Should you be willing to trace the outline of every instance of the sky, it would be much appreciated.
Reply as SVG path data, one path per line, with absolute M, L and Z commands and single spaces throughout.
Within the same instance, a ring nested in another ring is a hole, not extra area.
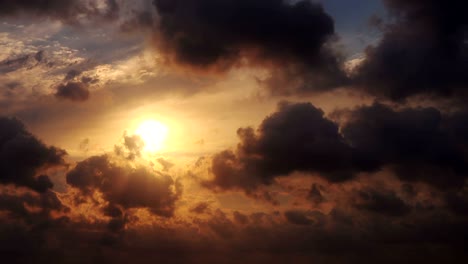
M 107 0 L 0 0 L 0 257 L 9 263 L 412 263 L 465 263 L 468 259 L 465 242 L 468 235 L 468 83 L 468 4 L 463 1 L 417 0 Z

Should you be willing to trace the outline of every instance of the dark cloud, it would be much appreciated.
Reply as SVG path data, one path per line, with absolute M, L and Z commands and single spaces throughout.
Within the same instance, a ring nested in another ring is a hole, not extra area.
M 466 95 L 466 89 L 468 85 L 468 44 L 468 19 L 465 13 L 468 8 L 468 4 L 464 1 L 418 0 L 405 1 L 401 0 L 384 0 L 392 15 L 391 23 L 384 26 L 383 39 L 375 46 L 367 48 L 365 61 L 356 69 L 355 76 L 357 83 L 370 93 L 395 100 L 400 100 L 413 95 L 452 96 Z
M 2 61 L 0 61 L 0 73 L 4 73 L 4 74 L 16 71 L 16 70 L 24 68 L 26 69 L 30 69 L 40 64 L 40 63 L 44 63 L 44 55 L 43 51 L 38 51 L 40 52 L 29 54 L 24 54 L 12 58 L 8 58 Z
M 204 183 L 207 187 L 225 189 L 242 189 L 249 192 L 261 185 L 270 185 L 276 177 L 286 176 L 296 171 L 311 173 L 315 173 L 331 182 L 341 182 L 353 179 L 360 172 L 374 172 L 386 168 L 391 170 L 402 180 L 413 182 L 426 182 L 442 189 L 462 186 L 468 174 L 467 167 L 467 137 L 466 114 L 462 112 L 444 114 L 433 108 L 407 108 L 396 110 L 378 103 L 334 114 L 345 116 L 346 120 L 339 130 L 339 125 L 324 117 L 322 111 L 307 103 L 290 104 L 282 102 L 276 112 L 266 118 L 255 132 L 252 128 L 242 128 L 238 130 L 240 141 L 235 152 L 227 150 L 217 154 L 212 160 L 213 179 Z M 312 188 L 310 195 L 315 202 L 323 201 L 318 188 Z
M 190 67 L 194 69 L 221 72 L 243 64 L 265 67 L 271 71 L 271 78 L 264 81 L 276 94 L 288 94 L 298 92 L 309 92 L 330 88 L 343 83 L 346 78 L 339 66 L 340 60 L 329 45 L 334 36 L 334 24 L 332 18 L 325 13 L 321 5 L 310 1 L 303 0 L 292 3 L 284 0 L 242 0 L 238 1 L 222 0 L 192 0 L 188 1 L 172 0 L 155 0 L 154 4 L 159 14 L 159 22 L 157 28 L 157 45 L 171 62 Z
M 72 186 L 80 190 L 86 195 L 91 195 L 96 191 L 101 192 L 106 200 L 112 204 L 121 206 L 126 209 L 133 208 L 146 208 L 154 214 L 168 217 L 173 215 L 175 207 L 175 203 L 180 196 L 181 188 L 180 184 L 167 175 L 153 172 L 146 168 L 133 168 L 126 166 L 120 166 L 112 162 L 108 156 L 95 156 L 78 163 L 75 168 L 67 174 L 67 183 Z
M 0 254 L 13 263 L 49 263 L 54 256 L 54 263 L 70 263 L 71 259 L 79 258 L 80 263 L 152 263 L 156 260 L 165 263 L 254 263 L 262 262 L 283 263 L 288 260 L 297 263 L 307 263 L 318 260 L 329 263 L 432 263 L 466 261 L 468 256 L 463 245 L 467 234 L 466 220 L 463 216 L 449 214 L 447 208 L 429 209 L 420 209 L 413 215 L 399 209 L 401 203 L 407 204 L 395 192 L 367 186 L 353 190 L 340 192 L 341 200 L 335 200 L 335 206 L 329 213 L 307 210 L 292 209 L 281 212 L 235 212 L 231 214 L 219 209 L 208 215 L 191 215 L 187 221 L 182 216 L 146 223 L 128 214 L 122 205 L 99 201 L 105 219 L 95 218 L 100 214 L 89 209 L 79 219 L 70 215 L 81 212 L 77 207 L 65 208 L 54 192 L 41 194 L 12 189 L 0 191 Z M 356 203 L 352 199 L 357 194 L 359 198 L 364 194 L 369 195 Z M 376 214 L 386 216 L 390 213 L 391 217 L 375 217 Z M 350 200 L 355 206 L 347 207 Z M 118 186 L 118 181 L 112 183 Z M 103 172 L 98 169 L 97 174 Z
M 66 212 L 70 209 L 63 205 L 54 192 L 48 191 L 40 194 L 36 193 L 24 192 L 17 192 L 11 191 L 7 192 L 4 188 L 0 194 L 0 195 L 0 210 L 8 213 L 13 218 L 19 218 L 29 224 L 35 224 L 41 220 L 47 220 L 50 216 L 50 212 Z M 35 210 L 30 208 L 38 208 Z
M 428 182 L 440 187 L 462 186 L 467 174 L 466 145 L 460 144 L 466 138 L 466 134 L 462 134 L 466 120 L 456 116 L 464 115 L 460 112 L 454 115 L 445 115 L 433 108 L 407 108 L 397 111 L 380 104 L 375 104 L 368 107 L 361 107 L 349 113 L 349 122 L 342 127 L 343 136 L 350 144 L 364 155 L 370 157 L 381 166 L 390 166 L 401 179 L 412 181 L 421 181 Z
M 284 214 L 288 222 L 289 222 L 296 225 L 306 225 L 304 226 L 310 225 L 314 223 L 314 220 L 310 218 L 309 217 L 310 213 L 308 212 L 293 210 L 291 211 L 286 211 Z
M 345 181 L 353 177 L 356 172 L 363 171 L 370 171 L 375 169 L 373 164 L 368 165 L 360 157 L 356 151 L 346 143 L 344 138 L 340 135 L 338 125 L 325 117 L 323 111 L 316 108 L 310 103 L 301 103 L 297 104 L 281 103 L 277 111 L 265 119 L 256 132 L 251 128 L 242 128 L 237 131 L 241 141 L 238 145 L 236 152 L 226 151 L 219 153 L 213 158 L 212 167 L 214 178 L 211 182 L 204 183 L 208 186 L 215 186 L 224 189 L 239 188 L 252 189 L 261 184 L 270 184 L 275 177 L 287 175 L 295 171 L 301 171 L 317 173 L 329 180 L 335 182 Z
M 72 69 L 73 70 L 69 70 L 66 75 L 64 79 L 64 81 L 68 81 L 72 80 L 77 77 L 81 75 L 82 72 L 78 70 Z
M 65 151 L 52 146 L 47 146 L 26 130 L 25 126 L 21 122 L 16 119 L 12 119 L 4 117 L 0 117 L 0 184 L 13 184 L 18 186 L 22 186 L 30 188 L 39 192 L 44 192 L 53 187 L 53 185 L 47 175 L 40 175 L 40 170 L 56 166 L 60 166 L 65 164 L 63 159 L 66 154 Z
M 16 235 L 13 230 L 1 232 L 0 243 L 4 246 L 0 249 L 4 258 L 6 253 L 18 263 L 48 263 L 53 255 L 55 263 L 69 263 L 70 259 L 79 258 L 81 263 L 151 263 L 155 261 L 169 263 L 245 263 L 283 263 L 290 261 L 297 263 L 308 263 L 319 260 L 325 263 L 438 263 L 445 261 L 455 262 L 466 261 L 468 257 L 461 244 L 466 233 L 458 221 L 431 221 L 430 217 L 423 222 L 415 221 L 406 222 L 416 225 L 410 228 L 400 224 L 389 222 L 381 223 L 373 228 L 364 228 L 363 223 L 355 222 L 356 228 L 352 229 L 331 215 L 321 216 L 330 226 L 325 230 L 323 225 L 298 225 L 273 219 L 267 224 L 272 215 L 262 216 L 262 222 L 252 223 L 245 227 L 237 224 L 224 214 L 219 213 L 207 220 L 199 220 L 190 228 L 168 229 L 156 226 L 150 229 L 130 229 L 112 245 L 102 239 L 102 226 L 89 224 L 80 226 L 76 224 L 53 223 L 55 227 L 38 234 L 23 228 L 16 228 Z M 418 232 L 425 232 L 426 241 L 419 240 Z M 355 215 L 345 215 L 350 218 Z
M 244 225 L 248 223 L 249 221 L 248 217 L 245 215 L 237 211 L 236 211 L 234 212 L 233 213 L 233 217 L 235 222 L 241 225 Z
M 119 217 L 123 216 L 123 212 L 122 211 L 118 206 L 111 204 L 110 204 L 104 208 L 103 211 L 106 216 L 113 217 Z
M 358 192 L 355 206 L 360 209 L 366 210 L 387 216 L 402 216 L 407 214 L 411 212 L 411 207 L 409 206 L 392 191 L 362 190 Z
M 148 11 L 142 11 L 140 12 L 135 11 L 131 12 L 133 13 L 131 17 L 120 25 L 120 29 L 124 32 L 131 32 L 137 29 L 145 28 L 149 29 L 152 28 L 153 24 L 154 24 L 154 20 L 152 12 Z
M 5 87 L 8 88 L 9 90 L 13 90 L 19 87 L 21 87 L 21 83 L 16 81 L 11 82 L 7 83 L 6 82 Z
M 100 1 L 85 1 L 73 0 L 69 1 L 51 0 L 22 0 L 18 1 L 12 0 L 2 0 L 0 3 L 0 15 L 6 15 L 13 16 L 11 15 L 31 14 L 33 15 L 50 17 L 60 19 L 67 22 L 74 22 L 79 19 L 82 19 L 82 16 L 93 17 L 97 17 L 103 19 L 111 19 L 116 17 L 119 10 L 119 6 L 115 0 L 107 0 L 97 3 Z
M 323 186 L 322 186 L 318 184 L 314 183 L 311 188 L 309 192 L 307 197 L 314 205 L 318 205 L 326 201 L 326 200 L 322 193 Z
M 0 193 L 0 210 L 3 214 L 0 217 L 0 253 L 4 261 L 15 263 L 42 262 L 36 258 L 43 258 L 49 255 L 46 247 L 48 234 L 55 229 L 67 222 L 68 218 L 59 215 L 69 212 L 68 208 L 62 205 L 56 194 L 50 191 L 41 194 L 28 192 L 27 191 L 1 188 Z
M 56 97 L 61 99 L 65 99 L 77 102 L 83 102 L 89 99 L 90 95 L 87 84 L 80 82 L 67 82 L 69 83 L 62 84 L 57 87 L 57 90 L 55 94 Z
M 447 205 L 451 210 L 457 214 L 465 216 L 468 216 L 468 184 L 463 185 L 459 190 L 455 190 L 450 192 L 445 193 L 445 198 Z
M 210 213 L 210 203 L 206 202 L 200 202 L 192 208 L 191 207 L 190 212 L 197 214 L 201 214 Z

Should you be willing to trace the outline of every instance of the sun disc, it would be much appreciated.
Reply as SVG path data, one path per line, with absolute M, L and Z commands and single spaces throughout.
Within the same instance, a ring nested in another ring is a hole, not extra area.
M 141 137 L 145 144 L 144 150 L 148 152 L 153 152 L 160 151 L 164 147 L 164 143 L 167 138 L 169 130 L 168 127 L 160 122 L 153 120 L 148 120 L 141 123 L 135 131 L 135 134 Z

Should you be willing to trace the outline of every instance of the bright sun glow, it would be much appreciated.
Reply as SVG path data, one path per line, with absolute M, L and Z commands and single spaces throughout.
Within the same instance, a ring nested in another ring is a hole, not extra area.
M 159 151 L 164 147 L 164 143 L 168 135 L 169 130 L 167 126 L 157 121 L 152 120 L 148 120 L 140 124 L 138 128 L 135 130 L 135 134 L 139 135 L 145 143 L 145 147 L 144 150 L 148 152 L 155 152 Z

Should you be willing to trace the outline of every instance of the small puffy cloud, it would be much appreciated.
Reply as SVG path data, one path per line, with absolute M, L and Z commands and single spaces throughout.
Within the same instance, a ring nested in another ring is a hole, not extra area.
M 88 100 L 90 96 L 90 93 L 86 84 L 79 82 L 67 82 L 69 83 L 59 85 L 55 94 L 57 98 L 65 99 L 77 102 L 82 102 Z
M 360 209 L 369 211 L 373 212 L 387 216 L 403 216 L 407 214 L 411 211 L 411 207 L 409 206 L 400 198 L 392 191 L 384 191 L 368 190 L 360 190 L 357 195 L 355 203 L 355 206 Z

